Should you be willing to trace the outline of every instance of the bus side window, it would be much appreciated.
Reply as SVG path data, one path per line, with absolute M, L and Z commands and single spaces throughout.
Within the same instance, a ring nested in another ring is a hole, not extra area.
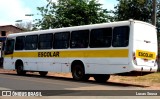
M 14 42 L 16 42 L 12 39 L 8 39 L 6 43 L 5 50 L 5 55 L 12 54 L 13 54 L 14 48 Z
M 89 43 L 89 30 L 80 30 L 78 31 L 72 31 L 71 35 L 71 39 L 70 46 L 72 48 L 87 48 Z
M 25 36 L 18 36 L 20 37 L 16 37 L 15 50 L 23 50 L 24 48 L 25 40 Z
M 70 32 L 62 32 L 58 33 L 55 33 L 54 36 L 54 46 L 53 44 L 54 48 L 55 49 L 67 49 L 69 46 Z
M 38 48 L 41 49 L 51 49 L 53 44 L 53 34 L 51 33 L 47 34 L 41 34 L 39 35 L 39 39 Z
M 112 32 L 112 28 L 101 28 L 99 29 L 93 29 L 91 30 L 90 39 L 90 47 L 93 48 L 97 48 L 110 47 L 111 46 Z
M 30 36 L 26 36 L 25 41 L 25 49 L 28 50 L 33 50 L 37 49 L 37 44 L 38 46 L 37 42 L 38 44 L 38 35 L 28 35 Z
M 115 27 L 113 31 L 113 37 L 112 46 L 115 47 L 127 47 L 129 43 L 129 26 L 121 26 L 119 27 Z

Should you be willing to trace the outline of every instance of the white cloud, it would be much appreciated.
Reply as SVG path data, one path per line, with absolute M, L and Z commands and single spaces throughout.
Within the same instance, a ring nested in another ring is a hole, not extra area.
M 24 15 L 27 13 L 31 13 L 31 10 L 30 9 L 25 7 L 25 5 L 24 7 L 22 2 L 21 1 L 23 0 L 1 0 L 0 3 L 0 25 L 5 25 L 3 24 L 7 25 L 5 24 L 10 24 L 14 25 L 16 20 L 31 20 L 31 17 L 28 17 Z

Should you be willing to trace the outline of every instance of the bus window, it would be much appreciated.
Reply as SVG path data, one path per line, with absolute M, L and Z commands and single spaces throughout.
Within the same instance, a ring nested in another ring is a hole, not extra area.
M 113 37 L 112 46 L 115 47 L 127 47 L 129 43 L 129 26 L 121 26 L 119 27 L 115 27 L 113 31 Z
M 71 34 L 71 41 L 70 44 L 71 42 L 70 47 L 73 48 L 87 48 L 88 47 L 89 39 L 89 30 L 82 30 L 78 31 L 73 31 Z
M 24 49 L 25 37 L 26 36 L 19 36 L 21 37 L 16 37 L 15 50 L 23 50 Z
M 63 32 L 59 33 L 55 33 L 54 36 L 54 49 L 65 49 L 69 47 L 69 46 L 70 32 Z
M 38 35 L 28 35 L 30 36 L 26 36 L 25 43 L 25 49 L 28 50 L 33 50 L 37 49 Z
M 39 43 L 38 48 L 41 49 L 51 49 L 53 44 L 52 45 L 53 41 L 53 34 L 51 33 L 49 34 L 40 34 L 39 37 Z
M 112 28 L 103 28 L 99 29 L 93 29 L 91 30 L 90 39 L 90 47 L 92 48 L 109 47 L 111 46 L 112 32 Z
M 12 39 L 8 39 L 10 40 L 7 40 L 5 48 L 5 55 L 12 54 L 13 54 L 14 48 L 14 42 L 16 42 Z

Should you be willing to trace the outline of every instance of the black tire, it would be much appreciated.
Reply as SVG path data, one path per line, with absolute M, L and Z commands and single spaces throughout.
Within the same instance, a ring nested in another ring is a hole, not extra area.
M 40 76 L 44 77 L 45 76 L 49 73 L 45 71 L 41 71 L 39 72 Z
M 78 63 L 76 64 L 72 67 L 72 76 L 74 80 L 81 81 L 87 81 L 90 77 L 90 76 L 85 74 L 85 70 L 84 69 L 83 64 Z
M 26 71 L 24 71 L 23 66 L 24 65 L 20 64 L 16 67 L 16 71 L 18 75 L 25 75 L 26 73 Z
M 95 78 L 96 82 L 101 83 L 105 83 L 110 77 L 110 75 L 102 74 L 96 74 L 98 75 L 94 75 L 94 80 Z

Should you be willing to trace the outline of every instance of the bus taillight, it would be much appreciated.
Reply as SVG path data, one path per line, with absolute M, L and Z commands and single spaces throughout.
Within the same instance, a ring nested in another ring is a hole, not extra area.
M 133 53 L 133 61 L 135 65 L 137 65 L 136 56 L 134 51 Z

